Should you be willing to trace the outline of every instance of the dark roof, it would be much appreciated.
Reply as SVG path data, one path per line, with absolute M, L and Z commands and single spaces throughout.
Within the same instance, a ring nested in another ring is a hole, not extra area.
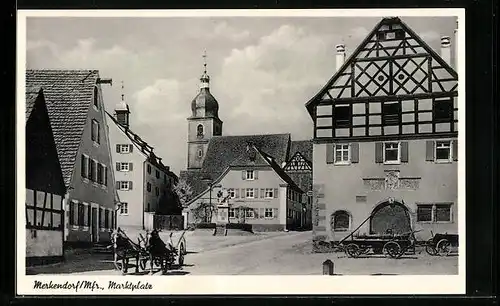
M 164 165 L 161 158 L 157 156 L 154 152 L 154 148 L 145 141 L 137 134 L 128 128 L 127 128 L 122 125 L 110 114 L 107 111 L 106 113 L 108 116 L 117 126 L 131 141 L 140 151 L 146 155 L 148 162 L 149 162 L 162 170 L 171 176 L 177 178 L 177 177 L 174 173 L 170 171 L 170 167 Z
M 312 173 L 310 172 L 286 172 L 289 177 L 305 192 L 312 190 Z
M 27 122 L 35 105 L 35 103 L 38 97 L 43 94 L 41 87 L 37 86 L 29 86 L 31 87 L 26 87 L 26 112 L 25 110 L 26 118 L 26 122 Z
M 273 157 L 278 164 L 286 161 L 290 139 L 290 134 L 269 134 L 267 135 L 255 135 L 233 136 L 214 136 L 210 141 L 201 171 L 211 176 L 212 179 L 216 179 L 223 171 L 245 153 L 248 144 L 253 144 L 263 152 Z
M 97 70 L 26 70 L 26 83 L 27 87 L 43 87 L 43 91 L 46 102 L 52 129 L 61 166 L 65 183 L 68 188 L 70 184 L 76 158 L 84 128 L 87 122 L 87 116 L 88 110 L 92 102 L 93 95 L 99 74 Z
M 300 152 L 304 158 L 305 158 L 309 161 L 312 161 L 313 156 L 313 144 L 312 140 L 303 140 L 301 141 L 292 141 L 290 146 L 289 159 L 290 159 L 294 156 L 296 152 Z
M 184 180 L 185 181 L 191 186 L 192 190 L 192 194 L 188 200 L 188 201 L 195 197 L 207 189 L 208 185 L 203 180 L 206 176 L 206 174 L 201 172 L 195 171 L 181 171 L 179 176 L 180 180 Z

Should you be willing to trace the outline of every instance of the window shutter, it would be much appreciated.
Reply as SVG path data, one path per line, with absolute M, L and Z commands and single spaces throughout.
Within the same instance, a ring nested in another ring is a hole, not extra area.
M 254 218 L 259 218 L 260 214 L 259 215 L 259 210 L 256 208 L 253 209 L 254 213 Z
M 235 189 L 235 198 L 239 198 L 239 189 Z
M 120 145 L 118 144 L 116 144 L 116 153 L 120 153 Z
M 120 187 L 120 181 L 116 181 L 116 190 L 120 190 L 121 185 Z
M 133 145 L 131 144 L 129 144 L 129 152 L 133 152 Z
M 116 171 L 120 171 L 120 163 L 118 162 L 116 162 Z
M 273 194 L 274 198 L 278 198 L 278 188 L 276 188 L 275 187 L 274 192 Z
M 336 145 L 330 144 L 326 144 L 326 163 L 334 163 L 334 146 Z
M 85 178 L 86 176 L 85 170 L 86 171 L 85 159 L 84 155 L 81 155 L 81 176 Z
M 103 166 L 103 183 L 106 187 L 107 185 L 107 166 Z
M 129 181 L 129 190 L 132 190 L 133 188 L 133 182 L 131 181 Z
M 274 208 L 273 211 L 273 218 L 276 219 L 278 218 L 278 208 Z
M 434 158 L 435 148 L 434 150 L 435 143 L 433 140 L 430 140 L 426 141 L 426 161 L 434 161 L 435 157 Z
M 382 163 L 383 161 L 383 143 L 379 142 L 375 143 L 375 162 L 378 163 Z
M 254 188 L 254 198 L 259 198 L 259 189 L 258 188 Z
M 359 161 L 359 143 L 352 143 L 350 144 L 351 150 L 351 162 L 354 163 L 358 163 Z
M 408 146 L 409 146 L 408 142 L 401 142 L 401 162 L 406 163 L 409 161 L 409 157 Z
M 246 180 L 246 172 L 244 169 L 242 172 L 242 180 Z
M 133 171 L 133 163 L 129 163 L 129 171 Z
M 458 139 L 452 142 L 453 150 L 452 155 L 453 153 L 453 159 L 454 161 L 458 161 Z
M 265 189 L 262 189 L 261 187 L 260 192 L 260 198 L 264 198 L 265 196 Z
M 256 170 L 254 170 L 254 179 L 258 179 L 258 171 Z
M 262 220 L 265 216 L 265 209 L 263 208 L 259 208 L 259 215 Z

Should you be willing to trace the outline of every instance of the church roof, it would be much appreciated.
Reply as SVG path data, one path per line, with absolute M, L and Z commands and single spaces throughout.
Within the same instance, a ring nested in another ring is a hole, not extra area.
M 206 118 L 219 118 L 218 115 L 219 106 L 217 101 L 213 95 L 210 92 L 209 88 L 202 88 L 198 94 L 193 100 L 191 104 L 192 112 L 192 118 L 200 117 L 200 114 L 204 114 L 203 117 Z M 198 109 L 204 110 L 204 112 L 197 112 Z
M 94 91 L 99 75 L 98 70 L 26 70 L 26 87 L 31 88 L 42 87 L 53 132 L 57 150 L 66 187 L 70 185 L 72 175 L 76 160 L 77 153 L 81 142 L 83 131 L 87 123 L 87 116 L 89 108 L 92 102 Z

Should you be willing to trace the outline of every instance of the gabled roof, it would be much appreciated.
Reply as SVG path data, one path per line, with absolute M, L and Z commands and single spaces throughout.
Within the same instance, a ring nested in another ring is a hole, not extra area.
M 26 87 L 26 112 L 25 110 L 26 117 L 26 122 L 27 122 L 32 112 L 35 105 L 36 101 L 39 96 L 43 96 L 43 92 L 40 86 L 33 86 L 29 87 Z
M 311 161 L 312 161 L 313 155 L 313 141 L 311 140 L 304 140 L 300 141 L 291 141 L 289 156 L 293 157 L 297 152 L 301 152 L 300 153 L 306 160 Z M 291 158 L 288 159 L 291 160 Z
M 94 89 L 97 83 L 99 76 L 98 70 L 26 70 L 26 87 L 43 87 L 43 91 L 45 98 L 59 158 L 66 187 L 70 185 L 73 170 L 82 135 L 87 122 L 87 117 L 88 111 L 93 99 Z
M 281 163 L 287 160 L 288 148 L 290 140 L 290 134 L 268 134 L 266 135 L 255 135 L 233 136 L 215 136 L 211 138 L 203 164 L 201 171 L 209 175 L 214 179 L 220 175 L 223 171 L 245 153 L 248 144 L 252 144 L 259 148 L 260 150 L 273 157 L 277 163 Z
M 456 81 L 458 76 L 455 70 L 447 63 L 436 52 L 399 18 L 394 17 L 382 19 L 374 28 L 326 84 L 317 94 L 306 103 L 306 107 L 311 116 L 314 116 L 314 106 L 321 102 L 321 100 L 333 100 L 343 98 L 352 98 L 359 97 L 359 95 L 352 96 L 352 92 L 350 86 L 357 81 L 351 79 L 352 63 L 360 59 L 366 63 L 361 69 L 366 69 L 365 71 L 361 70 L 361 74 L 365 73 L 371 64 L 377 60 L 381 62 L 377 65 L 370 68 L 382 70 L 383 62 L 390 58 L 394 59 L 394 56 L 398 56 L 410 54 L 425 57 L 425 55 L 430 56 L 432 63 L 432 79 L 438 83 L 440 88 L 436 89 L 432 88 L 431 91 L 451 92 L 456 90 Z M 400 38 L 391 39 L 387 40 L 396 44 L 387 48 L 383 47 L 377 38 L 377 34 L 386 32 L 389 27 L 393 30 L 397 28 L 404 37 L 404 39 Z M 375 80 L 373 83 L 381 87 L 386 86 L 378 84 L 378 82 L 388 84 L 382 79 L 388 79 L 387 75 L 379 81 Z M 394 73 L 399 71 L 403 71 L 406 64 L 401 64 Z M 423 92 L 427 92 L 427 81 L 424 85 L 420 84 Z M 404 93 L 391 92 L 386 95 L 392 95 L 396 96 Z M 400 80 L 394 80 L 400 84 L 404 82 Z M 412 76 L 401 74 L 404 78 Z M 409 43 L 409 39 L 416 44 Z M 430 63 L 425 63 L 425 67 Z M 367 96 L 371 96 L 371 91 Z M 402 85 L 397 88 L 405 86 Z
M 165 172 L 169 174 L 169 176 L 177 178 L 177 177 L 174 173 L 170 171 L 170 166 L 165 166 L 162 162 L 162 158 L 158 157 L 154 152 L 154 148 L 145 141 L 137 134 L 133 132 L 130 128 L 127 128 L 122 125 L 110 114 L 106 111 L 107 116 L 111 119 L 113 124 L 115 124 L 122 133 L 127 136 L 130 140 L 140 152 L 144 154 L 148 161 L 149 162 Z
M 236 159 L 241 161 L 254 159 L 248 157 L 252 156 L 252 150 L 255 154 L 255 160 L 259 160 L 259 166 L 270 166 L 276 174 L 288 184 L 288 186 L 298 192 L 304 192 L 276 162 L 273 157 L 267 154 L 254 145 L 248 145 L 248 151 L 244 152 L 241 157 Z M 191 172 L 181 172 L 181 177 L 193 180 L 198 180 L 198 183 L 190 181 L 190 184 L 193 189 L 193 197 L 187 202 L 190 204 L 208 191 L 209 189 L 208 185 L 202 179 L 206 177 L 206 173 L 190 171 Z M 217 177 L 213 178 L 212 184 L 216 184 L 221 181 L 226 174 L 234 167 L 229 164 Z M 240 166 L 238 163 L 235 167 Z M 192 183 L 196 184 L 194 187 Z
M 301 152 L 297 151 L 292 157 L 286 164 L 283 168 L 286 172 L 293 171 L 312 171 L 312 162 L 308 160 L 303 156 Z

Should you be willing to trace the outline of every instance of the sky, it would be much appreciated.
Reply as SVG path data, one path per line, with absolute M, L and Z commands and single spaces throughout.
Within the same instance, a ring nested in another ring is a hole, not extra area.
M 129 17 L 27 17 L 27 69 L 98 69 L 101 78 L 112 78 L 113 86 L 102 85 L 106 111 L 111 113 L 123 94 L 131 110 L 130 128 L 155 148 L 155 152 L 177 174 L 186 168 L 187 152 L 187 118 L 191 113 L 191 102 L 199 91 L 199 78 L 203 72 L 203 54 L 206 49 L 207 71 L 211 78 L 210 90 L 219 103 L 219 116 L 223 122 L 223 135 L 243 135 L 273 133 L 290 133 L 293 140 L 312 139 L 313 126 L 304 104 L 322 88 L 335 72 L 335 45 L 342 43 L 346 45 L 347 57 L 382 18 L 368 17 L 180 17 L 151 18 Z M 456 17 L 405 17 L 401 19 L 439 53 L 440 37 L 446 35 L 454 39 Z

